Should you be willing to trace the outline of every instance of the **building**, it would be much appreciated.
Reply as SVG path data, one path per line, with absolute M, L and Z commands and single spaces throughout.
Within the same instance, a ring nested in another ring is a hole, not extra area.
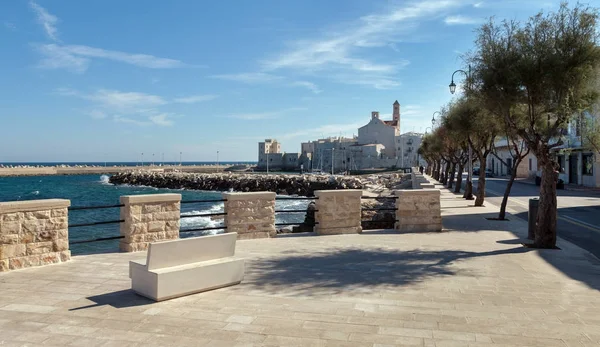
M 393 115 L 391 121 L 385 121 L 380 119 L 379 112 L 375 111 L 371 113 L 371 121 L 358 129 L 358 144 L 361 145 L 380 144 L 384 146 L 384 155 L 388 158 L 394 158 L 397 156 L 396 147 L 396 137 L 400 135 L 400 103 L 396 100 L 393 105 Z
M 582 142 L 582 138 L 581 129 L 578 124 L 579 122 L 575 121 L 570 123 L 566 130 L 564 129 L 560 138 L 563 143 L 562 145 L 552 148 L 552 157 L 558 164 L 560 168 L 559 178 L 566 184 L 594 187 L 600 187 L 600 175 L 596 174 L 600 171 L 600 156 Z M 502 160 L 500 160 L 492 154 L 488 156 L 486 168 L 491 169 L 495 176 L 509 176 L 512 165 L 513 157 L 509 148 L 510 143 L 504 139 L 498 139 L 495 144 L 496 148 L 496 153 Z M 541 168 L 538 167 L 538 160 L 534 153 L 530 153 L 523 160 L 517 169 L 517 177 L 534 179 L 537 176 L 541 176 Z M 559 140 L 557 138 L 554 143 Z M 507 165 L 501 162 L 504 161 Z
M 396 139 L 396 148 L 398 155 L 400 159 L 399 166 L 402 167 L 411 167 L 415 166 L 426 165 L 425 161 L 420 158 L 418 154 L 418 149 L 420 148 L 423 134 L 414 132 L 408 132 L 398 136 Z
M 514 155 L 513 144 L 505 138 L 498 138 L 495 143 L 495 156 L 492 152 L 488 155 L 485 169 L 490 169 L 494 176 L 510 176 L 514 159 Z M 517 169 L 517 178 L 526 178 L 530 176 L 530 171 L 529 166 L 533 164 L 532 160 L 535 156 L 532 158 L 530 154 L 522 160 Z M 536 165 L 537 161 L 535 161 Z
M 400 110 L 400 103 L 396 100 L 393 104 L 392 120 L 382 120 L 378 111 L 371 112 L 371 118 L 368 123 L 358 129 L 358 136 L 349 137 L 332 137 L 301 143 L 301 153 L 281 153 L 280 145 L 276 140 L 268 139 L 259 143 L 259 153 L 258 168 L 266 169 L 268 160 L 268 167 L 274 169 L 311 171 L 338 172 L 371 168 L 377 168 L 408 167 L 420 164 L 417 152 L 421 142 L 422 134 L 412 132 L 400 135 L 400 128 L 401 117 Z

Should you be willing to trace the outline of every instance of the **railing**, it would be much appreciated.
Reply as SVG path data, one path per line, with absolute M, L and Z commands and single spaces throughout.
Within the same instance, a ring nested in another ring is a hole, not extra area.
M 114 205 L 108 205 L 86 206 L 74 206 L 68 207 L 69 212 L 78 211 L 89 210 L 102 209 L 119 208 L 125 206 L 122 204 L 118 204 Z M 114 224 L 118 224 L 124 222 L 124 220 L 120 219 L 118 220 L 96 221 L 97 222 L 81 223 L 69 224 L 67 228 L 74 228 L 94 226 L 99 225 Z M 118 236 L 106 237 L 99 237 L 90 239 L 80 240 L 69 240 L 69 245 L 88 243 L 106 241 L 115 240 L 124 238 L 123 234 Z
M 275 201 L 297 200 L 295 201 L 309 200 L 311 201 L 318 200 L 318 197 L 276 197 Z M 296 209 L 292 210 L 280 209 L 276 209 L 274 214 L 299 213 L 304 213 L 304 214 L 308 213 L 308 209 L 299 209 L 301 210 Z M 319 223 L 315 222 L 314 221 L 314 225 L 306 225 L 304 221 L 300 222 L 275 223 L 275 227 L 281 226 L 304 225 L 311 227 Z M 311 212 L 319 212 L 316 209 Z
M 361 207 L 361 216 L 362 212 L 373 211 L 395 212 L 398 209 L 395 207 L 391 208 L 389 207 L 385 207 L 369 208 Z M 361 199 L 384 200 L 396 200 L 399 198 L 396 196 L 379 196 L 375 197 L 369 196 L 362 196 Z M 398 222 L 398 221 L 394 212 L 394 220 L 392 221 L 380 220 L 382 221 L 370 220 L 361 220 L 361 224 L 370 223 L 379 223 L 394 222 Z
M 180 230 L 180 233 L 201 232 L 205 231 L 218 230 L 225 230 L 228 228 L 224 225 L 214 227 L 191 228 Z M 219 212 L 215 213 L 204 213 L 187 215 L 181 214 L 180 219 L 200 217 L 210 217 L 225 216 L 228 214 L 225 212 Z M 226 199 L 209 199 L 205 200 L 193 200 L 181 201 L 181 204 L 202 203 L 215 203 L 226 202 Z

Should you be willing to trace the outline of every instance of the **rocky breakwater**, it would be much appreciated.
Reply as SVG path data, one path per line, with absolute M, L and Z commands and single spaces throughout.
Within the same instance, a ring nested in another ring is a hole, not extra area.
M 205 190 L 210 191 L 225 191 L 248 192 L 270 191 L 282 195 L 314 196 L 314 190 L 357 189 L 364 189 L 362 179 L 351 176 L 330 176 L 308 175 L 277 175 L 222 173 L 208 174 L 172 172 L 146 172 L 136 171 L 114 174 L 110 179 L 110 183 L 116 184 L 141 185 L 159 188 Z

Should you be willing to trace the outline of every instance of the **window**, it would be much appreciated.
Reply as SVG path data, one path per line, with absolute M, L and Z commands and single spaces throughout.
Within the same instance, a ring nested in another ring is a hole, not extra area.
M 533 159 L 529 158 L 529 171 L 532 171 L 532 160 Z
M 583 175 L 593 175 L 594 158 L 594 154 L 583 154 L 582 157 L 582 171 Z

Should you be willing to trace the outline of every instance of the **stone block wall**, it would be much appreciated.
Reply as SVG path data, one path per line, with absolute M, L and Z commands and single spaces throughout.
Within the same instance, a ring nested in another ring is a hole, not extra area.
M 63 262 L 70 260 L 70 255 L 68 237 L 68 207 L 71 201 L 60 199 L 23 201 L 13 202 L 0 202 L 0 272 Z
M 120 243 L 120 250 L 126 252 L 146 251 L 149 243 L 160 241 L 170 240 L 179 238 L 180 221 L 180 210 L 181 194 L 150 194 L 147 195 L 121 196 L 120 201 L 123 206 L 120 211 L 121 219 L 125 221 L 120 224 L 120 234 L 124 236 Z
M 276 236 L 275 221 L 275 200 L 276 194 L 272 192 L 263 192 L 231 193 L 222 193 L 223 200 L 225 198 L 224 208 L 225 214 L 224 223 L 227 227 L 226 232 L 236 232 L 238 235 L 238 239 L 244 239 L 267 238 Z
M 441 207 L 440 200 L 441 194 L 439 189 L 419 189 L 415 190 L 398 190 L 393 193 L 399 198 L 396 199 L 397 215 L 396 229 L 402 232 L 438 232 L 442 231 Z
M 315 200 L 317 212 L 315 214 L 315 219 L 317 223 L 315 227 L 315 232 L 320 235 L 345 234 L 362 233 L 361 218 L 361 202 L 362 190 L 352 190 L 333 190 L 315 191 L 315 196 L 319 199 Z

